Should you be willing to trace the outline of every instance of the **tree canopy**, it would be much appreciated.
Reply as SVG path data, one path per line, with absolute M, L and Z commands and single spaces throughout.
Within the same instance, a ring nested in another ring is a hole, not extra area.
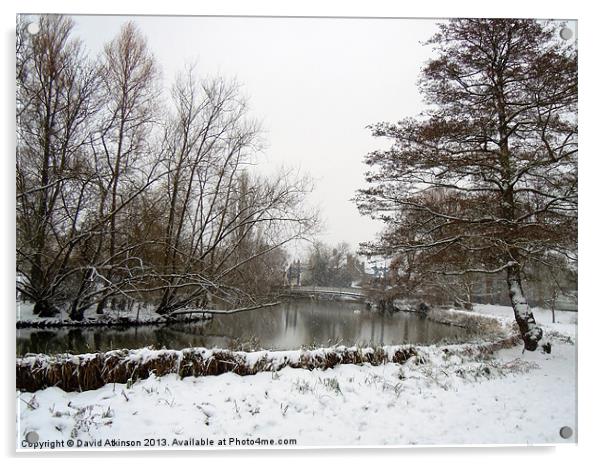
M 362 245 L 364 253 L 394 255 L 406 270 L 406 277 L 417 285 L 434 277 L 506 272 L 511 301 L 527 349 L 535 350 L 542 335 L 523 294 L 522 275 L 526 265 L 535 262 L 548 266 L 577 259 L 577 56 L 575 46 L 563 44 L 553 25 L 534 20 L 480 19 L 458 19 L 440 24 L 438 32 L 426 44 L 434 48 L 436 57 L 427 62 L 422 71 L 419 83 L 427 108 L 421 115 L 394 123 L 379 123 L 370 127 L 374 136 L 392 140 L 391 149 L 374 151 L 366 156 L 368 187 L 359 191 L 355 199 L 361 213 L 386 221 L 387 229 L 377 241 Z

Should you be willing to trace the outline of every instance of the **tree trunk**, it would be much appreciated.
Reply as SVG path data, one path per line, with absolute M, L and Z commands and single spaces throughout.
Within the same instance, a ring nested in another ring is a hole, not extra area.
M 43 299 L 36 302 L 33 309 L 33 313 L 45 318 L 48 317 L 52 317 L 59 313 L 58 309 L 46 300 Z
M 518 265 L 507 268 L 507 280 L 510 300 L 514 311 L 515 318 L 519 328 L 526 350 L 535 351 L 543 335 L 543 331 L 536 323 L 523 291 L 520 273 L 520 269 Z
M 169 302 L 171 299 L 171 294 L 172 296 L 171 289 L 167 288 L 163 294 L 160 302 L 155 312 L 160 315 L 164 315 L 169 313 L 171 310 L 171 305 L 170 307 Z
M 554 286 L 553 293 L 552 301 L 551 305 L 552 319 L 552 323 L 556 323 L 555 318 L 555 309 L 557 297 L 557 290 Z
M 85 308 L 81 307 L 72 307 L 71 311 L 70 312 L 70 316 L 71 320 L 80 322 L 84 320 L 84 316 Z
M 106 297 L 99 301 L 96 307 L 96 311 L 95 311 L 97 315 L 103 315 L 104 313 L 104 308 L 105 310 L 107 298 Z

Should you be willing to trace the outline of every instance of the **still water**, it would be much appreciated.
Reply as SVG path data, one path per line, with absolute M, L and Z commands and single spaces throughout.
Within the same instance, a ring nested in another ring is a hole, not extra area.
M 50 354 L 62 352 L 81 353 L 150 346 L 157 348 L 213 347 L 250 350 L 259 349 L 297 349 L 304 346 L 360 345 L 364 346 L 415 343 L 430 344 L 446 339 L 465 339 L 470 336 L 465 329 L 437 323 L 411 313 L 400 312 L 392 314 L 369 311 L 361 303 L 303 300 L 292 300 L 274 307 L 229 315 L 215 315 L 212 320 L 194 323 L 131 327 L 121 329 L 113 327 L 98 327 L 55 329 L 17 329 L 17 356 L 29 353 L 43 353 Z

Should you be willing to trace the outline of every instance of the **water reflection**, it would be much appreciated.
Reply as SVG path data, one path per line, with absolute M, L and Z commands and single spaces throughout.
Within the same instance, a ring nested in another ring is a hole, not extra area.
M 78 328 L 50 330 L 17 329 L 17 355 L 40 352 L 49 354 L 67 351 L 77 353 L 149 346 L 179 349 L 192 346 L 250 349 L 254 347 L 268 349 L 294 349 L 303 346 L 329 346 L 337 344 L 350 345 L 358 344 L 363 346 L 411 343 L 433 343 L 441 340 L 467 337 L 467 330 L 436 323 L 413 314 L 406 313 L 386 314 L 364 310 L 362 304 L 352 303 L 303 300 L 293 300 L 274 307 L 251 312 L 216 316 L 213 320 L 201 323 L 179 324 L 125 328 Z

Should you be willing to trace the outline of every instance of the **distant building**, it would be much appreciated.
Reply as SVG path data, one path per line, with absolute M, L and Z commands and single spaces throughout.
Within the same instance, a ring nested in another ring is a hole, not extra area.
M 301 265 L 300 260 L 297 260 L 290 264 L 286 275 L 289 286 L 301 286 L 301 275 L 303 269 Z

